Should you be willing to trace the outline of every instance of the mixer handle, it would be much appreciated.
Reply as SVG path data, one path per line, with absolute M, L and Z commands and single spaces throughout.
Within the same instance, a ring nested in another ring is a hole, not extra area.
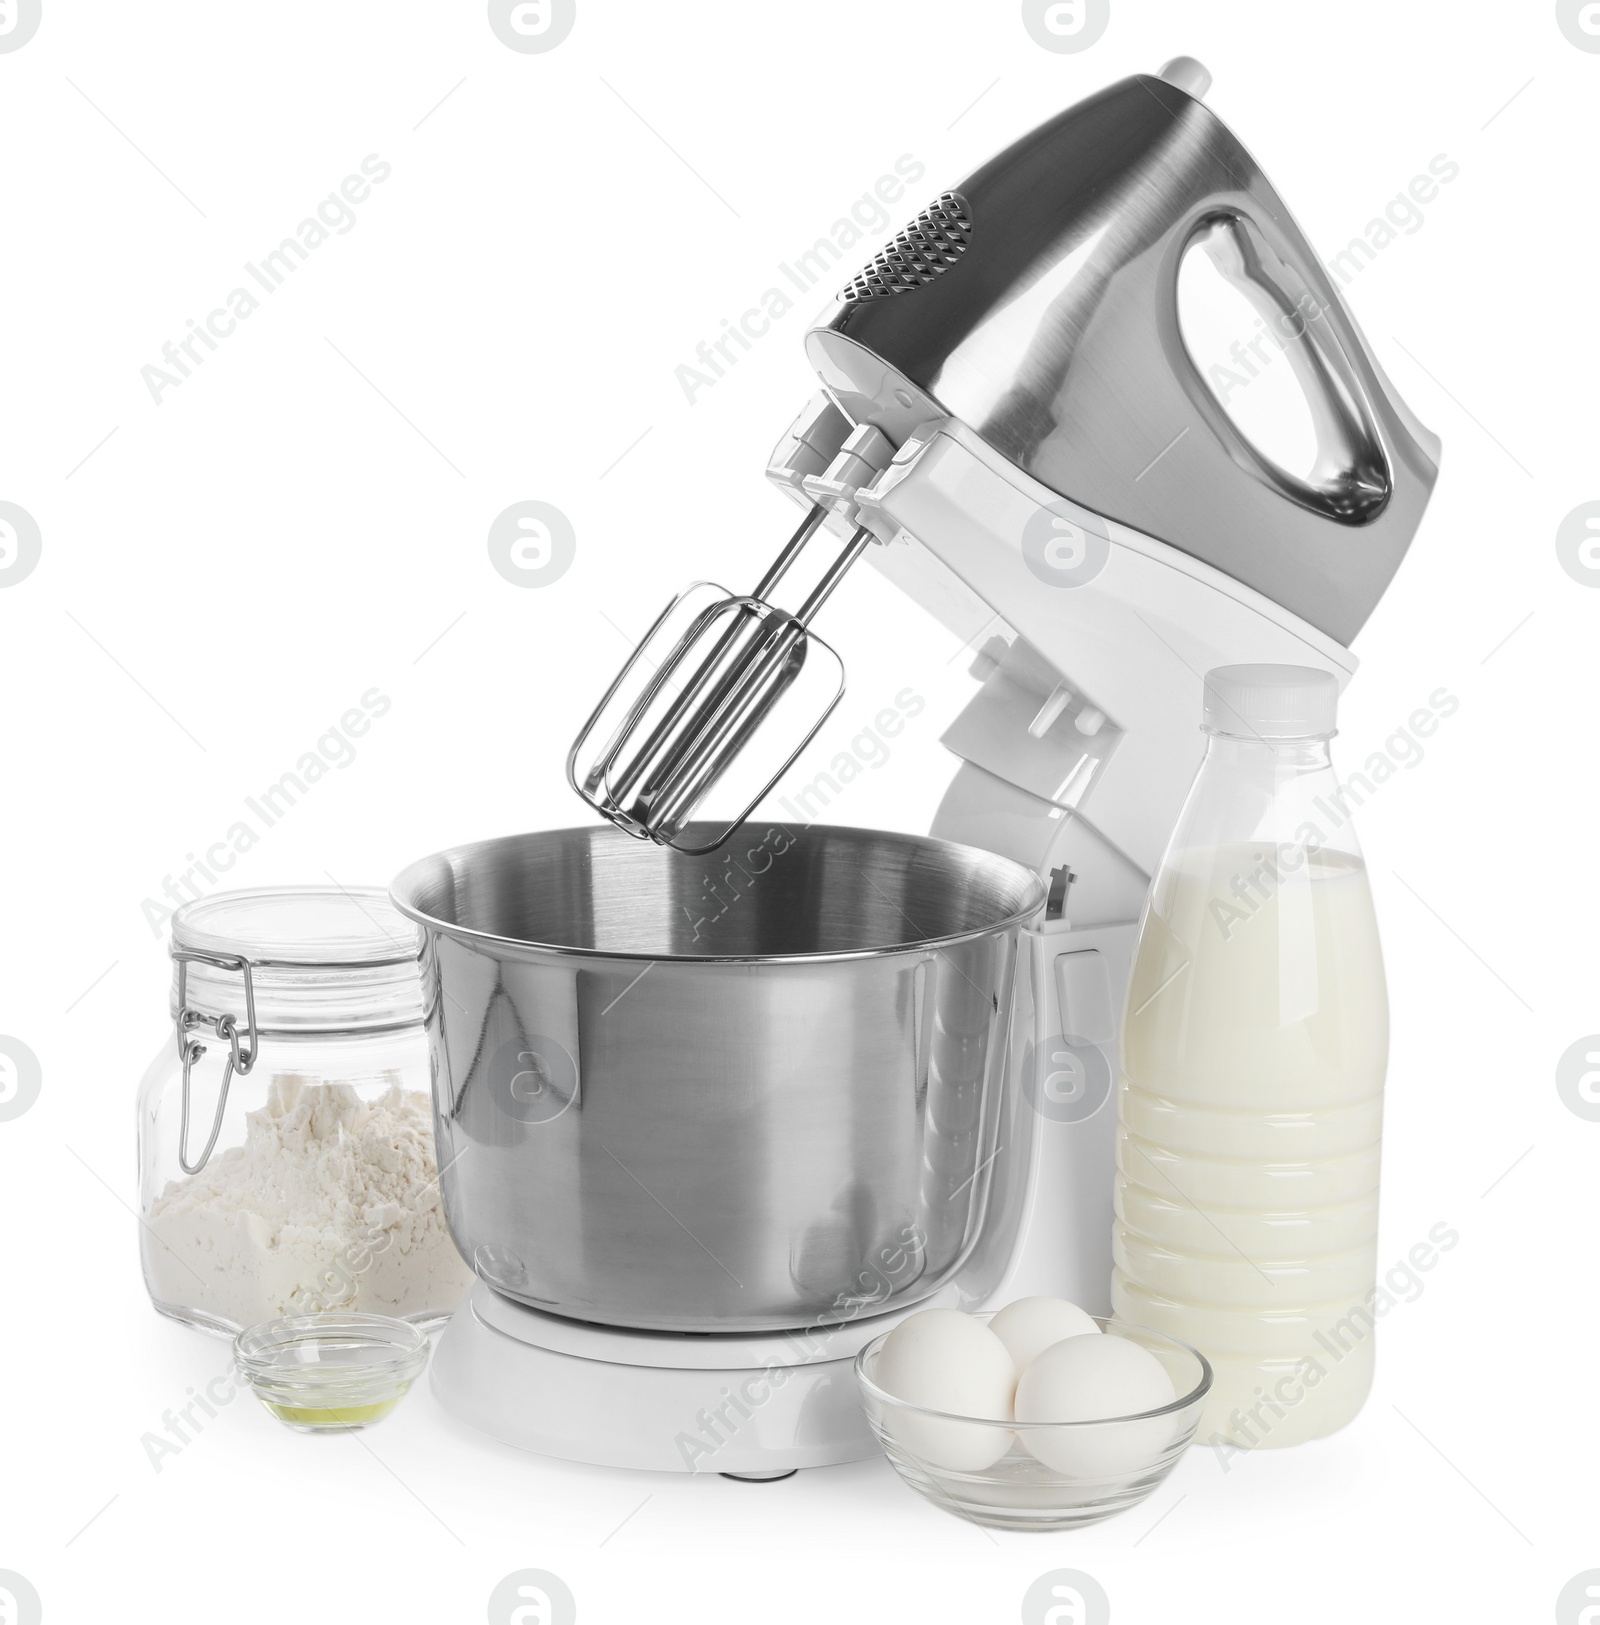
M 1309 479 L 1292 474 L 1255 446 L 1235 422 L 1190 360 L 1189 394 L 1211 431 L 1237 461 L 1289 500 L 1344 525 L 1364 525 L 1383 510 L 1393 491 L 1393 476 L 1371 395 L 1378 384 L 1377 364 L 1319 265 L 1300 254 L 1294 234 L 1284 232 L 1272 214 L 1255 215 L 1236 203 L 1199 221 L 1184 252 L 1203 249 L 1221 274 L 1272 324 L 1311 410 L 1318 447 L 1317 464 Z

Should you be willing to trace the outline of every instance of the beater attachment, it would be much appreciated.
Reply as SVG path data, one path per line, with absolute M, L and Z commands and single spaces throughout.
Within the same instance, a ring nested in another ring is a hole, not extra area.
M 855 489 L 886 467 L 894 449 L 882 432 L 867 425 L 854 430 L 830 402 L 803 418 L 778 477 L 811 502 L 809 513 L 750 595 L 739 596 L 712 582 L 695 583 L 668 604 L 617 676 L 576 738 L 568 758 L 568 780 L 585 801 L 631 835 L 694 854 L 716 850 L 749 815 L 814 737 L 844 693 L 844 668 L 837 654 L 810 629 L 810 623 L 875 537 L 866 524 L 856 524 Z M 855 526 L 846 543 L 793 612 L 775 606 L 770 597 L 829 518 Z

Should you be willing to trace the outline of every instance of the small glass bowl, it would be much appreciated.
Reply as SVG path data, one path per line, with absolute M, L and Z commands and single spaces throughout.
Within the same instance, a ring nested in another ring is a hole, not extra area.
M 271 1414 L 296 1431 L 314 1433 L 357 1430 L 379 1421 L 395 1408 L 428 1362 L 428 1340 L 423 1330 L 409 1322 L 364 1312 L 275 1318 L 239 1333 L 234 1345 L 236 1368 Z
M 1093 1524 L 1142 1502 L 1166 1478 L 1193 1439 L 1213 1377 L 1211 1365 L 1196 1349 L 1158 1332 L 1101 1317 L 1093 1317 L 1104 1334 L 1122 1337 L 1144 1348 L 1162 1362 L 1179 1397 L 1165 1407 L 1141 1414 L 1090 1422 L 1022 1423 L 961 1417 L 909 1404 L 878 1388 L 873 1376 L 888 1332 L 871 1341 L 856 1358 L 855 1371 L 866 1417 L 895 1469 L 906 1483 L 940 1508 L 980 1525 L 1019 1531 L 1053 1531 Z

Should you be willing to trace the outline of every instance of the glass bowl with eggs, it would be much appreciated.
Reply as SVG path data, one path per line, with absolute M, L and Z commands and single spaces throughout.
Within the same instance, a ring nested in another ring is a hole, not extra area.
M 1097 1522 L 1142 1502 L 1167 1477 L 1194 1437 L 1212 1380 L 1211 1366 L 1197 1350 L 1155 1331 L 1093 1315 L 1059 1298 L 1026 1298 L 988 1316 L 937 1308 L 915 1313 L 862 1349 L 854 1365 L 865 1414 L 895 1470 L 912 1488 L 942 1509 L 979 1524 L 1010 1530 L 1056 1531 Z

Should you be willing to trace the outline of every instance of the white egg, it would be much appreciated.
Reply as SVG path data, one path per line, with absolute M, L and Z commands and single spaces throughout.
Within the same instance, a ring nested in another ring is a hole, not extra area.
M 1054 1344 L 1074 1336 L 1098 1333 L 1101 1329 L 1083 1309 L 1061 1298 L 1036 1296 L 1017 1300 L 998 1312 L 989 1322 L 989 1327 L 1009 1350 L 1019 1373 L 1025 1370 L 1035 1357 Z
M 1079 1424 L 1071 1427 L 1025 1429 L 1020 1437 L 1038 1461 L 1076 1479 L 1119 1478 L 1154 1464 L 1175 1436 L 1176 1420 L 1170 1415 L 1138 1421 L 1107 1421 L 1103 1428 L 1091 1425 L 1102 1419 L 1136 1416 L 1171 1404 L 1176 1397 L 1172 1380 L 1158 1359 L 1140 1345 L 1115 1335 L 1073 1336 L 1044 1350 L 1021 1372 L 1015 1396 L 1014 1413 L 1017 1422 Z
M 962 1416 L 1010 1421 L 1017 1369 L 1005 1346 L 984 1323 L 956 1311 L 935 1309 L 915 1313 L 888 1334 L 872 1369 L 872 1379 L 886 1392 L 910 1404 Z M 1010 1449 L 1014 1436 L 1010 1429 L 889 1410 L 884 1419 L 890 1433 L 907 1451 L 928 1464 L 954 1471 L 979 1471 L 994 1464 Z

